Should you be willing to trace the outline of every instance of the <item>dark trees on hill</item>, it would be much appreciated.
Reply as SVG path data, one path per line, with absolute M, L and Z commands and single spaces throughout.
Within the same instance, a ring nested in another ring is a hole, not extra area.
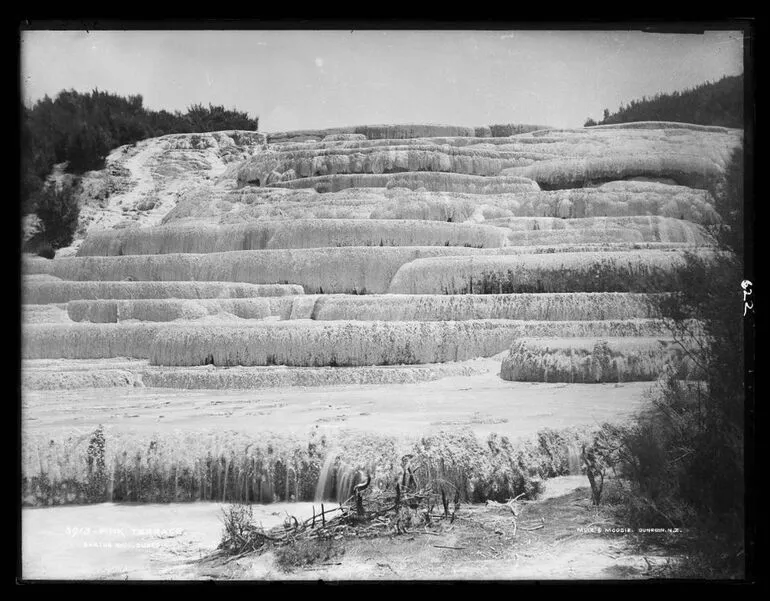
M 621 105 L 617 112 L 611 114 L 608 109 L 604 109 L 603 120 L 597 124 L 604 125 L 643 121 L 669 121 L 736 128 L 742 128 L 744 124 L 744 79 L 742 74 L 738 76 L 727 76 L 716 82 L 709 82 L 688 90 L 666 94 L 659 94 L 651 98 L 644 97 L 640 100 L 633 100 L 627 105 Z
M 233 129 L 258 130 L 258 119 L 251 119 L 248 114 L 218 106 L 192 105 L 186 113 L 149 110 L 143 107 L 142 95 L 121 96 L 96 90 L 88 94 L 71 90 L 60 92 L 53 101 L 48 95 L 30 108 L 22 107 L 21 140 L 21 191 L 22 215 L 34 211 L 42 194 L 45 181 L 55 163 L 68 162 L 68 171 L 77 174 L 102 167 L 107 154 L 114 148 L 148 138 L 175 133 L 197 133 Z

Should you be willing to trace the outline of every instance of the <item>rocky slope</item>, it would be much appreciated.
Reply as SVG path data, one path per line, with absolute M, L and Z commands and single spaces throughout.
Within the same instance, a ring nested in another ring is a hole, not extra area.
M 108 156 L 104 170 L 88 172 L 82 177 L 79 196 L 81 211 L 78 229 L 72 246 L 57 251 L 57 257 L 74 254 L 85 236 L 95 230 L 158 225 L 185 192 L 208 184 L 215 188 L 225 190 L 233 185 L 232 168 L 250 156 L 264 142 L 264 135 L 256 132 L 238 131 L 227 131 L 202 134 L 176 134 L 145 140 L 113 150 Z

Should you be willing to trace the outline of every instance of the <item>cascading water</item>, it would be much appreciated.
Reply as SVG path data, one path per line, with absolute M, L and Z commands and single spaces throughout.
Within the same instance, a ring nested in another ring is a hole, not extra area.
M 341 464 L 338 469 L 336 475 L 336 485 L 335 489 L 336 495 L 336 500 L 341 503 L 347 500 L 352 495 L 353 487 L 359 482 L 358 471 L 345 464 Z
M 330 452 L 325 459 L 320 472 L 314 499 L 315 502 L 331 501 L 344 502 L 352 495 L 353 487 L 361 481 L 359 470 L 354 468 L 340 460 L 339 455 L 335 452 Z
M 570 475 L 580 475 L 582 467 L 582 458 L 579 449 L 576 444 L 568 444 L 568 466 Z
M 314 501 L 319 502 L 323 501 L 326 496 L 327 483 L 330 482 L 330 475 L 333 479 L 334 472 L 332 470 L 334 466 L 334 463 L 337 457 L 336 453 L 330 452 L 325 459 L 320 472 L 315 494 Z

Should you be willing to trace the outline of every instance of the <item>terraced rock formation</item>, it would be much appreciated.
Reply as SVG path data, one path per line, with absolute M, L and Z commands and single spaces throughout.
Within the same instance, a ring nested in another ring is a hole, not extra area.
M 656 301 L 681 288 L 678 273 L 685 251 L 713 254 L 704 226 L 718 221 L 709 188 L 722 177 L 731 149 L 741 143 L 742 131 L 667 123 L 644 123 L 570 130 L 525 126 L 368 126 L 267 134 L 240 132 L 166 136 L 113 151 L 106 170 L 85 176 L 82 219 L 75 243 L 52 260 L 23 257 L 22 390 L 54 395 L 84 388 L 132 389 L 250 389 L 349 386 L 365 395 L 366 387 L 456 378 L 507 387 L 519 382 L 564 383 L 564 396 L 587 384 L 653 380 L 665 374 L 685 379 L 701 378 L 656 312 Z M 230 480 L 227 455 L 216 469 L 196 461 L 194 469 L 217 474 L 223 495 L 247 484 L 259 492 L 250 500 L 288 499 L 290 471 L 297 498 L 311 498 L 320 477 L 316 460 L 290 470 L 291 459 L 273 456 L 261 467 L 248 464 Z M 25 450 L 45 486 L 92 478 L 67 465 L 44 470 L 39 447 Z M 357 465 L 336 466 L 330 453 L 323 461 L 330 478 L 351 479 Z M 477 410 L 484 412 L 484 394 L 459 392 Z M 192 433 L 177 454 L 195 458 Z M 188 486 L 192 498 L 214 498 L 212 491 Z M 131 488 L 125 481 L 112 491 Z
M 648 336 L 632 324 L 655 317 L 649 298 L 678 289 L 676 274 L 684 249 L 707 253 L 709 240 L 701 226 L 717 220 L 708 188 L 721 178 L 730 150 L 741 141 L 741 131 L 664 122 L 565 130 L 531 127 L 369 126 L 268 134 L 240 132 L 166 136 L 113 151 L 106 170 L 86 176 L 82 233 L 87 235 L 54 260 L 30 259 L 25 262 L 24 356 L 30 359 L 121 357 L 150 358 L 153 365 L 265 365 L 322 366 L 438 363 L 496 354 L 513 346 L 503 376 L 532 378 L 538 370 L 511 368 L 523 351 L 517 340 L 525 330 L 570 341 L 572 336 Z M 130 217 L 117 220 L 118 207 Z M 629 326 L 610 326 L 618 318 Z M 664 334 L 659 323 L 652 335 Z

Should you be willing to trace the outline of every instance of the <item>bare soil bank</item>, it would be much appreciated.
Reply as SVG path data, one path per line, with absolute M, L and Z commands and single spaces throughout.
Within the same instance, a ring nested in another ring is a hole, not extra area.
M 541 500 L 521 504 L 516 532 L 511 514 L 507 509 L 480 505 L 462 506 L 453 525 L 445 524 L 430 534 L 417 530 L 404 534 L 377 538 L 337 541 L 338 554 L 330 561 L 288 571 L 281 569 L 272 550 L 262 555 L 247 555 L 231 561 L 213 556 L 222 533 L 221 504 L 211 503 L 155 505 L 110 504 L 22 510 L 22 566 L 24 579 L 187 580 L 525 580 L 606 580 L 635 579 L 661 576 L 662 567 L 677 560 L 654 550 L 638 551 L 639 534 L 608 532 L 611 527 L 623 528 L 591 505 L 590 494 L 583 476 L 568 476 L 547 481 L 546 493 Z M 267 528 L 281 524 L 288 513 L 303 518 L 311 515 L 310 503 L 255 506 L 255 517 Z M 525 530 L 541 523 L 542 528 Z

